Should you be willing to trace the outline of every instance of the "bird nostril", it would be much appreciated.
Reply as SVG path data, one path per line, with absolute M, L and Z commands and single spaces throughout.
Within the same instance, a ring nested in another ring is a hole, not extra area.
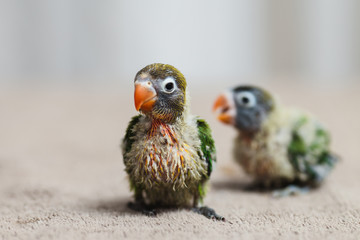
M 224 107 L 221 112 L 224 113 L 226 113 L 229 109 L 228 105 L 227 107 Z

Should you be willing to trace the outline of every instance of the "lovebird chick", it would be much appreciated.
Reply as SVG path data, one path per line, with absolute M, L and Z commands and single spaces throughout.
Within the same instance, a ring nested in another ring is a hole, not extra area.
M 255 179 L 255 185 L 265 187 L 286 188 L 273 192 L 274 196 L 284 196 L 306 192 L 310 189 L 320 185 L 337 162 L 337 157 L 331 153 L 329 148 L 330 138 L 329 132 L 312 116 L 307 113 L 283 106 L 275 100 L 270 93 L 258 87 L 252 86 L 239 86 L 220 95 L 215 102 L 213 109 L 220 121 L 233 126 L 237 129 L 238 135 L 235 140 L 234 153 L 235 158 L 245 171 Z
M 217 215 L 213 209 L 206 207 L 199 207 L 205 195 L 205 186 L 210 177 L 215 160 L 215 147 L 210 128 L 205 121 L 189 113 L 189 98 L 186 88 L 187 83 L 182 73 L 174 67 L 166 64 L 154 63 L 143 68 L 135 75 L 135 91 L 134 95 L 135 107 L 141 114 L 133 117 L 128 126 L 122 145 L 123 160 L 129 178 L 131 190 L 134 191 L 135 202 L 128 204 L 130 208 L 148 215 L 156 215 L 156 207 L 172 207 L 181 208 L 192 207 L 193 211 L 212 219 L 225 220 L 222 216 Z

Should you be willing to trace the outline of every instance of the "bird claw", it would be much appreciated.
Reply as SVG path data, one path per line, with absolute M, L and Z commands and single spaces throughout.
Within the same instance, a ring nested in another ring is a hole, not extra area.
M 192 211 L 196 213 L 200 214 L 210 219 L 222 221 L 225 221 L 225 218 L 219 215 L 212 209 L 208 207 L 196 207 L 192 208 Z
M 130 202 L 127 204 L 128 208 L 129 208 L 134 211 L 140 212 L 145 215 L 149 217 L 156 217 L 157 215 L 157 214 L 156 210 L 151 208 L 144 203 L 142 202 Z
M 149 217 L 156 217 L 157 215 L 157 214 L 156 210 L 152 209 L 154 210 L 148 210 L 144 209 L 142 212 L 143 214 Z
M 302 195 L 308 193 L 310 189 L 309 187 L 302 187 L 294 185 L 290 185 L 285 188 L 280 190 L 277 190 L 273 191 L 272 196 L 275 198 L 287 197 L 293 195 Z

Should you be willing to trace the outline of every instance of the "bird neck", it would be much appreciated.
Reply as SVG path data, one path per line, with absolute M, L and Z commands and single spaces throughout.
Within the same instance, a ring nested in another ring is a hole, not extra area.
M 146 114 L 149 119 L 156 125 L 158 125 L 158 123 L 170 125 L 177 125 L 182 123 L 186 121 L 185 120 L 189 115 L 189 109 L 190 101 L 188 92 L 186 90 L 185 95 L 185 100 L 182 111 L 172 112 L 168 110 L 163 110 L 156 112 L 151 112 Z
M 239 135 L 241 139 L 245 142 L 257 141 L 259 139 L 265 138 L 270 134 L 277 131 L 280 128 L 285 124 L 283 120 L 284 120 L 284 112 L 280 110 L 283 108 L 277 106 L 279 104 L 275 104 L 273 108 L 266 118 L 261 124 L 260 128 L 258 130 L 250 132 L 249 131 L 239 130 Z
M 152 117 L 149 117 L 149 121 L 151 122 L 151 127 L 153 128 L 157 128 L 161 126 L 175 126 L 179 125 L 184 122 L 184 116 L 183 114 L 175 118 L 169 119 L 160 119 Z
M 153 138 L 151 137 L 160 136 L 157 134 L 159 134 L 167 139 L 168 139 L 169 143 L 173 144 L 177 144 L 178 142 L 176 131 L 177 128 L 178 130 L 178 126 L 177 124 L 173 124 L 167 123 L 163 121 L 157 119 L 153 119 L 151 122 L 151 126 L 149 129 L 148 134 L 148 138 Z
M 242 140 L 246 142 L 250 142 L 255 138 L 258 133 L 258 131 L 252 132 L 243 131 L 239 131 L 239 135 Z

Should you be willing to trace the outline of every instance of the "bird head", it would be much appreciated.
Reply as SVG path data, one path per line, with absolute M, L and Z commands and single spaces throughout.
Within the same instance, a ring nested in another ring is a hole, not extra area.
M 250 134 L 256 133 L 261 127 L 268 115 L 274 108 L 274 101 L 272 96 L 266 91 L 258 87 L 252 86 L 240 86 L 229 90 L 220 95 L 216 100 L 213 107 L 213 110 L 221 122 L 232 125 L 243 133 Z
M 158 63 L 154 63 L 147 66 L 142 69 L 136 74 L 134 83 L 135 87 L 134 99 L 136 110 L 141 112 L 151 118 L 167 122 L 172 122 L 183 114 L 185 108 L 186 98 L 186 82 L 185 78 L 181 72 L 171 65 Z

